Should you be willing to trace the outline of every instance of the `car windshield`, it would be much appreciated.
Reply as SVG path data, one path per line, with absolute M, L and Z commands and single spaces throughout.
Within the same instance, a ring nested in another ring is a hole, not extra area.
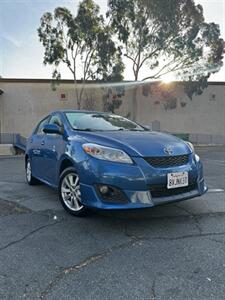
M 146 129 L 136 123 L 129 120 L 123 117 L 116 115 L 104 113 L 99 113 L 67 112 L 66 116 L 71 126 L 74 130 L 99 131 L 115 131 L 124 130 L 139 131 L 143 131 Z

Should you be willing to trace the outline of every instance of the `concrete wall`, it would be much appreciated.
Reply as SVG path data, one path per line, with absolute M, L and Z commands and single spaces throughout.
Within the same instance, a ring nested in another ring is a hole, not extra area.
M 50 83 L 27 83 L 6 82 L 0 83 L 1 89 L 5 92 L 0 96 L 1 112 L 0 123 L 1 132 L 8 133 L 19 133 L 22 135 L 27 137 L 31 132 L 33 128 L 38 122 L 42 118 L 52 111 L 59 109 L 74 109 L 77 107 L 75 99 L 74 84 L 62 84 L 54 91 L 52 88 Z M 97 91 L 88 89 L 88 93 L 91 93 L 93 97 L 98 98 Z M 65 94 L 67 100 L 61 101 L 61 94 Z
M 170 85 L 162 85 L 156 83 L 138 87 L 138 98 L 137 121 L 147 125 L 154 121 L 159 121 L 161 130 L 177 133 L 204 134 L 208 135 L 225 136 L 225 84 L 210 84 L 201 96 L 194 96 L 192 100 L 187 97 L 180 86 Z M 61 83 L 54 92 L 52 88 L 50 81 L 27 80 L 21 81 L 11 80 L 0 80 L 0 88 L 5 92 L 0 97 L 0 131 L 8 133 L 15 132 L 23 135 L 28 136 L 37 122 L 51 111 L 58 109 L 74 109 L 77 107 L 75 99 L 75 92 L 73 83 L 69 81 Z M 89 109 L 103 110 L 103 95 L 107 93 L 109 101 L 113 101 L 113 91 L 108 95 L 108 89 L 97 89 L 89 85 L 84 94 L 83 107 Z M 125 87 L 125 94 L 121 97 L 122 105 L 114 112 L 127 116 L 131 115 L 132 111 L 132 103 L 133 87 L 129 85 Z M 62 102 L 62 95 L 66 97 Z
M 203 134 L 218 135 L 225 135 L 225 85 L 209 85 L 202 95 L 198 96 L 194 96 L 192 100 L 183 92 L 182 88 L 165 85 L 161 88 L 159 84 L 159 91 L 154 92 L 150 90 L 148 96 L 143 96 L 141 87 L 139 90 L 137 120 L 147 124 L 156 120 L 160 121 L 160 126 L 161 130 L 177 133 Z M 130 96 L 126 95 L 127 98 L 131 98 L 132 90 Z

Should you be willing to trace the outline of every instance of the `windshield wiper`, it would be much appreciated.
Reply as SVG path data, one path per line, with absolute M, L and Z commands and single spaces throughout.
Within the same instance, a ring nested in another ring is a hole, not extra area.
M 145 129 L 131 128 L 132 129 L 121 128 L 123 127 L 113 130 L 106 130 L 108 129 L 104 130 L 98 129 L 85 128 L 81 129 L 77 128 L 73 128 L 74 131 L 83 131 L 92 132 L 103 131 L 107 131 L 105 132 L 110 131 L 145 131 Z
M 133 129 L 129 129 L 129 131 L 146 131 L 144 129 L 132 128 Z
M 90 128 L 80 129 L 76 128 L 73 128 L 73 130 L 78 131 L 86 131 L 90 132 L 93 131 L 97 131 L 95 130 Z

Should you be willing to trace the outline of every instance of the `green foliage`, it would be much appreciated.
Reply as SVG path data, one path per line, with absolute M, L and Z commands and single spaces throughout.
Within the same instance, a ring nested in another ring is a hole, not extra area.
M 201 95 L 206 87 L 208 86 L 207 80 L 208 80 L 209 75 L 207 76 L 203 76 L 197 81 L 198 80 L 194 81 L 190 80 L 185 82 L 184 85 L 184 91 L 188 97 L 192 100 L 193 95 Z
M 110 27 L 106 25 L 103 17 L 100 13 L 99 6 L 95 4 L 92 0 L 83 0 L 79 5 L 77 15 L 73 16 L 71 12 L 66 8 L 60 7 L 56 8 L 53 14 L 48 12 L 43 15 L 41 19 L 41 23 L 38 29 L 38 34 L 44 48 L 44 64 L 54 65 L 53 79 L 60 79 L 59 65 L 63 63 L 69 68 L 73 76 L 76 85 L 79 76 L 84 85 L 89 79 L 96 80 L 106 80 L 123 79 L 122 74 L 124 67 L 119 54 L 119 50 L 112 39 L 112 32 Z M 80 108 L 83 91 L 83 87 L 79 92 L 76 88 L 76 95 L 79 109 Z
M 124 65 L 123 61 L 125 56 L 131 63 L 133 68 L 134 80 L 140 80 L 160 79 L 172 74 L 178 80 L 185 81 L 185 91 L 190 98 L 195 94 L 200 94 L 207 85 L 207 81 L 211 74 L 219 71 L 222 65 L 225 44 L 220 34 L 219 26 L 214 23 L 205 23 L 202 6 L 195 4 L 194 0 L 108 0 L 107 20 L 102 16 L 98 5 L 92 0 L 83 0 L 79 5 L 76 17 L 67 8 L 59 7 L 52 13 L 47 12 L 42 16 L 40 26 L 38 30 L 39 37 L 44 47 L 44 63 L 54 66 L 53 78 L 60 79 L 59 65 L 64 63 L 73 75 L 75 85 L 80 78 L 84 84 L 90 79 L 104 82 L 109 81 L 114 82 L 123 80 Z M 79 92 L 76 88 L 77 103 L 80 107 L 83 91 L 83 87 Z M 142 70 L 150 72 L 148 76 L 143 79 Z M 137 95 L 135 91 L 133 104 L 134 108 Z
M 201 5 L 195 5 L 195 0 L 108 0 L 109 9 L 107 15 L 111 19 L 111 24 L 123 48 L 123 54 L 132 62 L 133 66 L 134 79 L 138 80 L 143 68 L 148 68 L 150 75 L 141 80 L 164 78 L 167 74 L 173 74 L 177 79 L 186 81 L 186 89 L 190 97 L 196 92 L 199 93 L 205 87 L 210 74 L 219 71 L 222 65 L 225 44 L 223 40 L 220 36 L 220 31 L 219 26 L 214 23 L 206 23 L 203 14 L 203 9 Z M 195 81 L 195 84 L 190 82 Z

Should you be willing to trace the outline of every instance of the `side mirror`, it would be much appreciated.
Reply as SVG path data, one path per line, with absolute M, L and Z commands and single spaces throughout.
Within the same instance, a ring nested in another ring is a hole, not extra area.
M 48 124 L 43 127 L 43 132 L 47 134 L 57 134 L 61 135 L 63 133 L 61 128 L 55 124 Z

